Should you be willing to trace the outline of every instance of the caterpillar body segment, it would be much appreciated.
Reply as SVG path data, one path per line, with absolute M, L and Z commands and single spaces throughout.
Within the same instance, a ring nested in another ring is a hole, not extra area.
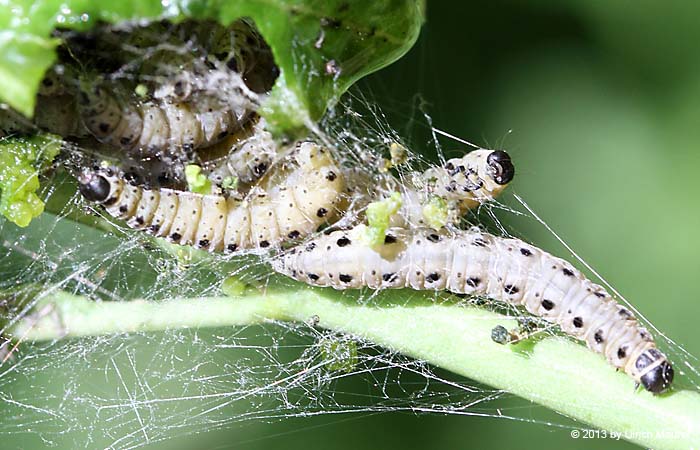
M 260 94 L 271 90 L 279 74 L 279 70 L 274 60 L 272 50 L 255 27 L 249 20 L 243 19 L 235 22 L 231 25 L 232 39 L 230 45 L 231 51 L 225 65 L 241 74 L 247 86 L 254 92 Z
M 110 215 L 125 220 L 130 227 L 140 229 L 159 237 L 164 237 L 177 244 L 194 246 L 211 251 L 223 251 L 230 252 L 278 247 L 283 241 L 297 239 L 314 231 L 321 225 L 336 218 L 343 201 L 345 182 L 341 172 L 327 151 L 313 143 L 306 142 L 299 145 L 277 170 L 270 173 L 261 185 L 253 187 L 244 198 L 207 195 L 170 189 L 148 189 L 125 181 L 116 169 L 103 169 L 83 173 L 79 178 L 80 191 L 87 200 L 103 205 Z
M 56 65 L 47 70 L 39 86 L 38 95 L 47 97 L 67 94 L 66 77 L 66 71 L 64 65 Z
M 361 225 L 348 230 L 335 231 L 312 240 L 305 245 L 288 251 L 272 264 L 274 269 L 295 279 L 316 286 L 326 286 L 338 289 L 355 289 L 365 287 L 376 289 L 407 288 L 418 290 L 448 290 L 455 293 L 483 296 L 516 305 L 522 305 L 530 312 L 560 326 L 562 331 L 584 341 L 591 349 L 604 355 L 610 364 L 623 370 L 650 392 L 658 393 L 667 389 L 673 378 L 673 367 L 657 348 L 651 336 L 633 316 L 631 312 L 619 304 L 600 286 L 595 284 L 565 261 L 517 239 L 501 238 L 475 230 L 449 232 L 445 230 L 437 232 L 429 228 L 412 229 L 392 228 L 387 231 L 384 244 L 374 247 L 365 244 L 365 227 Z
M 178 72 L 178 75 L 155 86 L 153 93 L 153 99 L 167 102 L 178 103 L 192 101 L 196 98 L 209 97 L 227 97 L 233 95 L 243 95 L 255 100 L 257 94 L 247 87 L 241 75 L 224 67 L 219 67 L 220 64 L 213 64 L 213 68 L 202 69 L 189 67 Z M 237 91 L 242 91 L 242 94 Z
M 259 117 L 256 123 L 249 123 L 240 131 L 230 135 L 218 143 L 203 149 L 198 152 L 199 157 L 207 161 L 202 165 L 204 170 L 208 171 L 210 180 L 220 186 L 228 179 L 235 179 L 239 184 L 250 185 L 263 177 L 283 156 L 283 151 L 274 140 L 272 134 L 265 130 L 265 121 Z

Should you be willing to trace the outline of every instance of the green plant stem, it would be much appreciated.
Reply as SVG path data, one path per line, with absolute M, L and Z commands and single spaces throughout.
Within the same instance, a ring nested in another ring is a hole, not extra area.
M 598 355 L 562 337 L 551 336 L 538 341 L 515 345 L 499 345 L 490 339 L 491 330 L 497 325 L 512 326 L 512 319 L 480 308 L 433 301 L 420 294 L 404 291 L 388 291 L 370 303 L 360 303 L 354 296 L 321 289 L 276 290 L 272 288 L 265 293 L 256 293 L 238 298 L 224 297 L 177 299 L 161 302 L 96 302 L 59 291 L 48 293 L 35 307 L 34 313 L 13 325 L 10 332 L 16 339 L 45 340 L 91 335 L 195 327 L 250 325 L 271 320 L 306 321 L 317 315 L 319 326 L 340 332 L 349 333 L 497 388 L 505 390 L 602 429 L 622 433 L 621 438 L 655 448 L 700 448 L 700 393 L 686 390 L 675 390 L 661 397 L 634 390 L 632 381 L 627 375 L 615 371 Z

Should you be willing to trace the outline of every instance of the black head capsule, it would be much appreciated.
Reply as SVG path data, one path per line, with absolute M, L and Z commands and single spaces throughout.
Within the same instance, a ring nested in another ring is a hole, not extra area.
M 491 175 L 497 184 L 502 185 L 508 184 L 514 178 L 515 170 L 509 155 L 505 151 L 497 150 L 489 154 L 487 158 L 487 163 L 491 169 Z
M 663 359 L 662 362 L 644 373 L 640 378 L 640 382 L 646 390 L 656 394 L 664 392 L 672 383 L 674 376 L 674 371 L 672 366 L 667 360 Z M 641 354 L 638 358 L 635 364 L 637 369 L 643 369 L 660 358 L 665 358 L 657 351 L 650 356 L 659 356 L 651 359 L 647 352 Z
M 79 178 L 79 191 L 88 201 L 95 202 L 104 202 L 109 197 L 111 189 L 110 184 L 105 177 L 96 173 L 84 173 Z

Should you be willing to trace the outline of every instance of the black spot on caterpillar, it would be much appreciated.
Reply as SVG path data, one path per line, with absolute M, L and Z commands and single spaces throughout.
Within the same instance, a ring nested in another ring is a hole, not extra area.
M 273 262 L 274 269 L 293 278 L 309 283 L 294 273 L 316 272 L 320 276 L 310 284 L 341 289 L 368 287 L 373 288 L 407 288 L 419 290 L 447 290 L 454 293 L 483 296 L 516 305 L 523 305 L 528 311 L 560 326 L 562 331 L 586 342 L 591 349 L 604 355 L 610 364 L 623 370 L 652 393 L 659 393 L 668 388 L 673 378 L 673 367 L 656 346 L 649 334 L 632 315 L 599 286 L 586 279 L 583 274 L 573 268 L 561 269 L 570 266 L 566 262 L 519 240 L 500 238 L 476 230 L 448 232 L 443 229 L 438 240 L 431 238 L 435 231 L 427 228 L 408 230 L 396 228 L 388 230 L 397 240 L 395 244 L 371 247 L 363 243 L 367 227 L 360 225 L 350 230 L 336 231 L 312 240 L 313 247 L 309 246 L 294 253 L 286 253 Z M 339 239 L 351 241 L 339 252 L 326 252 L 322 250 Z M 434 242 L 429 246 L 416 244 L 427 240 Z M 513 248 L 527 248 L 528 252 L 514 252 Z M 346 281 L 338 282 L 336 274 L 345 276 Z M 477 246 L 471 244 L 478 241 L 484 244 Z M 380 274 L 393 274 L 385 278 Z
M 109 215 L 126 220 L 130 227 L 140 229 L 160 237 L 166 237 L 178 244 L 199 246 L 210 251 L 232 251 L 274 247 L 289 237 L 305 236 L 314 231 L 322 224 L 334 220 L 343 200 L 342 193 L 345 187 L 345 179 L 340 175 L 331 182 L 326 176 L 329 171 L 341 173 L 330 155 L 313 142 L 303 142 L 272 172 L 243 199 L 216 195 L 207 195 L 169 189 L 148 190 L 140 186 L 127 183 L 118 171 L 105 169 L 83 173 L 79 178 L 80 191 L 87 200 L 104 205 Z M 323 207 L 329 213 L 320 218 L 316 212 Z

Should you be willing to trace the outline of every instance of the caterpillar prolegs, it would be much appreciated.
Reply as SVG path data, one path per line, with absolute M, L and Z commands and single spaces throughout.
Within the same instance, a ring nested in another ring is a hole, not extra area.
M 265 249 L 277 246 L 287 239 L 294 240 L 315 231 L 321 224 L 334 220 L 342 206 L 345 181 L 342 173 L 326 150 L 310 141 L 299 145 L 274 173 L 269 174 L 243 198 L 227 197 L 220 195 L 207 195 L 164 188 L 153 190 L 125 182 L 116 169 L 106 169 L 84 172 L 79 179 L 80 192 L 87 200 L 102 204 L 110 215 L 126 220 L 130 227 L 144 230 L 156 236 L 165 237 L 176 244 L 191 245 L 211 251 L 235 252 L 240 250 Z
M 295 279 L 316 286 L 328 286 L 337 289 L 375 288 L 407 288 L 419 290 L 446 290 L 456 293 L 479 295 L 516 305 L 522 305 L 530 312 L 560 326 L 562 331 L 584 341 L 591 349 L 604 355 L 610 364 L 623 370 L 652 393 L 662 393 L 671 384 L 674 372 L 670 363 L 657 348 L 651 336 L 633 316 L 631 312 L 620 305 L 600 286 L 595 284 L 563 260 L 516 239 L 501 238 L 475 230 L 440 231 L 424 228 L 408 230 L 401 228 L 390 228 L 382 245 L 371 247 L 363 243 L 366 228 L 361 225 L 348 230 L 335 231 L 310 241 L 305 246 L 291 249 L 273 263 L 274 269 Z

